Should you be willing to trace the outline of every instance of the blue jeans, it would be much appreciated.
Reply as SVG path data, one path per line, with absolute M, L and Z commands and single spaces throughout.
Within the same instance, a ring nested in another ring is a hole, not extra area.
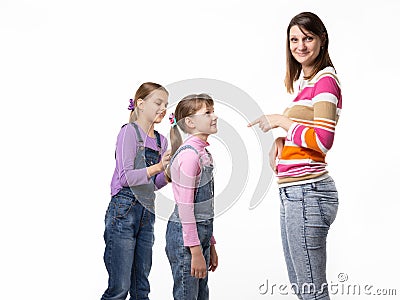
M 149 299 L 148 296 L 150 289 L 148 278 L 152 264 L 152 247 L 154 243 L 154 229 L 155 215 L 140 204 L 135 198 L 129 188 L 123 188 L 117 195 L 113 196 L 106 213 L 104 238 L 106 245 L 104 256 L 104 260 L 109 276 L 108 287 L 101 299 L 106 300 L 126 299 L 129 292 L 131 299 Z
M 334 181 L 330 176 L 328 178 L 312 183 L 283 187 L 279 189 L 281 201 L 280 215 L 281 225 L 281 234 L 283 247 L 289 278 L 293 288 L 299 299 L 307 300 L 310 299 L 330 299 L 329 297 L 326 276 L 326 240 L 328 231 L 336 216 L 338 207 L 338 196 Z
M 181 222 L 169 221 L 167 226 L 166 239 L 167 237 L 166 249 L 166 253 L 171 266 L 174 283 L 173 292 L 174 300 L 209 300 L 208 277 L 208 271 L 205 278 L 201 278 L 201 279 L 191 276 L 191 262 L 192 256 L 189 247 L 185 247 L 183 243 L 182 228 Z M 209 220 L 197 223 L 197 229 L 200 240 L 204 258 L 205 258 L 207 270 L 210 264 L 210 239 L 212 234 L 213 222 L 212 220 Z

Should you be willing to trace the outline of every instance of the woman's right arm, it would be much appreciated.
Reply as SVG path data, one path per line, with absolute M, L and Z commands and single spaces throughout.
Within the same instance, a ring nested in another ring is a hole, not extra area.
M 276 161 L 277 157 L 280 160 L 283 147 L 284 147 L 285 137 L 278 137 L 274 142 L 269 153 L 269 162 L 271 167 L 273 171 L 277 174 L 277 168 Z

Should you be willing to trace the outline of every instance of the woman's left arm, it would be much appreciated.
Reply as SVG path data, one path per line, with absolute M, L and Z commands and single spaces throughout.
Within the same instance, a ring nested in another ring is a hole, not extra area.
M 270 130 L 275 128 L 280 127 L 287 131 L 289 131 L 290 127 L 295 123 L 292 120 L 285 116 L 278 114 L 272 114 L 268 115 L 264 115 L 260 117 L 252 122 L 248 124 L 248 127 L 251 127 L 257 124 L 259 124 L 260 129 L 264 132 L 268 132 Z
M 314 117 L 312 121 L 308 122 L 300 120 L 295 122 L 285 116 L 277 114 L 268 115 L 264 115 L 249 124 L 248 127 L 259 124 L 260 129 L 266 132 L 274 128 L 280 127 L 287 131 L 287 136 L 286 141 L 294 144 L 300 147 L 308 148 L 326 154 L 331 147 L 332 147 L 338 111 L 341 107 L 341 91 L 336 80 L 329 76 L 320 79 L 315 83 L 314 90 L 314 96 L 312 101 L 314 112 Z
M 325 154 L 331 149 L 334 139 L 337 120 L 342 106 L 341 91 L 337 81 L 332 76 L 324 76 L 316 82 L 313 89 L 314 91 L 312 99 L 312 103 L 314 112 L 314 116 L 312 121 L 299 120 L 299 122 L 292 124 L 288 131 L 287 137 L 287 141 L 301 147 L 308 148 L 316 151 Z

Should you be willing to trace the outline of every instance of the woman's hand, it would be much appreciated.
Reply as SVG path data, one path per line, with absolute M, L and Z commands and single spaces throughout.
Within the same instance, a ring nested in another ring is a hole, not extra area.
M 196 278 L 205 278 L 207 274 L 207 270 L 206 263 L 205 259 L 202 253 L 202 250 L 200 246 L 192 246 L 194 247 L 190 247 L 191 255 L 192 255 L 191 266 L 191 276 L 195 277 Z
M 260 129 L 264 132 L 268 132 L 270 130 L 274 128 L 280 127 L 287 131 L 288 131 L 290 127 L 293 123 L 288 117 L 278 114 L 271 114 L 269 115 L 263 115 L 258 118 L 252 122 L 248 124 L 248 127 L 251 127 L 257 124 L 259 124 Z
M 208 270 L 214 272 L 218 266 L 218 256 L 215 247 L 215 245 L 211 245 L 210 248 L 210 265 Z
M 264 132 L 268 132 L 270 129 L 274 128 L 271 123 L 270 116 L 272 115 L 263 115 L 261 116 L 252 122 L 248 124 L 248 127 L 251 127 L 257 124 L 258 124 L 260 129 Z
M 285 139 L 284 137 L 280 137 L 276 139 L 269 153 L 269 162 L 271 167 L 273 171 L 277 174 L 277 171 L 276 158 L 280 159 L 281 157 L 282 150 L 284 146 Z

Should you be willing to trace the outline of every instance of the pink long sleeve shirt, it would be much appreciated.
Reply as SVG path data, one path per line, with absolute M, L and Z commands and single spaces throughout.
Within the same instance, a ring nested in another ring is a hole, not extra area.
M 171 167 L 172 187 L 176 203 L 177 203 L 179 215 L 182 225 L 184 246 L 193 246 L 200 245 L 194 212 L 194 200 L 196 187 L 200 179 L 201 168 L 200 165 L 200 156 L 205 165 L 210 165 L 212 162 L 205 150 L 205 147 L 209 146 L 209 143 L 195 136 L 191 136 L 186 139 L 182 146 L 186 145 L 190 145 L 198 151 L 198 155 L 193 149 L 185 149 L 178 153 L 173 162 Z M 211 238 L 211 244 L 216 244 L 214 237 L 213 235 Z

